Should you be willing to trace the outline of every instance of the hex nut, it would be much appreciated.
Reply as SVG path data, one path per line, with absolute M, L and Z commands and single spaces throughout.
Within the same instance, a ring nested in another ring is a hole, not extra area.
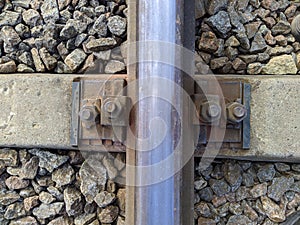
M 211 101 L 207 101 L 202 104 L 201 105 L 200 115 L 201 119 L 205 121 L 210 123 L 219 120 L 221 116 L 221 106 L 216 102 Z
M 236 102 L 232 102 L 234 103 L 227 104 L 227 120 L 232 123 L 239 123 L 243 121 L 246 118 L 247 114 L 247 110 L 245 106 L 240 103 Z

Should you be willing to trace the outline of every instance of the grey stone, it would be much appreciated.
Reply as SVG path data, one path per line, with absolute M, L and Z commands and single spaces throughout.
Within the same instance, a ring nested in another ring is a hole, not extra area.
M 289 55 L 281 55 L 283 56 L 278 56 L 271 58 L 271 59 L 268 64 L 267 64 L 263 67 L 262 72 L 264 74 L 296 74 L 298 70 L 294 59 L 293 56 Z
M 224 11 L 220 11 L 215 15 L 209 18 L 206 22 L 211 26 L 213 30 L 219 34 L 222 38 L 226 38 L 228 36 L 228 32 L 231 30 L 231 26 L 230 19 L 228 13 Z
M 26 24 L 33 28 L 34 27 L 38 25 L 42 25 L 42 20 L 41 16 L 38 11 L 37 11 L 33 9 L 29 9 L 29 10 L 24 11 L 22 14 L 23 19 Z
M 0 162 L 4 164 L 6 166 L 17 166 L 18 162 L 18 154 L 16 150 L 3 148 L 1 149 L 0 150 Z
M 6 206 L 11 204 L 19 200 L 20 199 L 20 195 L 17 192 L 13 191 L 2 191 L 4 192 L 0 192 L 0 205 L 2 205 Z
M 300 172 L 300 164 L 292 164 L 292 170 L 298 172 Z
M 100 191 L 102 192 L 98 193 L 94 199 L 94 200 L 100 208 L 101 206 L 102 208 L 107 206 L 113 203 L 116 199 L 116 195 L 114 193 L 110 193 L 106 191 Z
M 206 181 L 203 179 L 199 179 L 194 181 L 194 186 L 195 190 L 199 191 L 200 190 L 206 187 L 207 185 L 207 181 Z
M 71 218 L 67 216 L 62 216 L 57 218 L 56 218 L 50 221 L 47 225 L 72 225 L 74 224 L 72 218 Z
M 21 22 L 21 14 L 17 12 L 9 11 L 3 11 L 0 15 L 0 28 L 7 25 L 10 26 L 14 26 Z
M 45 151 L 37 149 L 33 149 L 29 150 L 30 154 L 36 155 L 39 159 L 39 166 L 46 169 L 50 172 L 53 172 L 53 170 L 64 164 L 69 158 L 68 156 L 60 155 L 55 154 L 48 151 Z
M 274 164 L 276 169 L 280 172 L 285 172 L 290 170 L 291 169 L 290 165 L 283 163 L 276 163 Z
M 242 184 L 247 187 L 250 187 L 254 185 L 254 178 L 252 174 L 250 173 L 243 173 L 242 176 L 243 177 Z
M 267 50 L 267 53 L 271 56 L 275 56 L 283 54 L 289 54 L 293 52 L 293 50 L 294 50 L 292 46 L 288 46 L 284 47 L 280 46 L 276 46 L 276 47 L 271 48 Z
M 239 188 L 242 182 L 242 170 L 240 166 L 240 165 L 233 161 L 228 161 L 230 162 L 225 162 L 225 164 L 223 166 L 225 180 L 229 183 L 233 192 Z
M 229 209 L 229 212 L 235 215 L 241 215 L 243 213 L 243 209 L 239 203 L 233 202 L 235 203 L 230 203 L 229 206 L 228 211 Z
M 101 223 L 112 223 L 116 220 L 118 216 L 119 210 L 117 206 L 109 206 L 105 208 L 99 213 L 98 217 Z
M 5 50 L 10 47 L 10 48 L 14 47 L 20 43 L 21 41 L 21 40 L 18 34 L 12 27 L 8 26 L 3 26 L 1 30 L 1 38 L 4 42 L 4 49 L 6 53 L 11 53 Z
M 281 176 L 283 177 L 274 178 L 272 181 L 272 184 L 269 186 L 268 191 L 268 197 L 278 202 L 281 199 L 285 192 L 287 192 L 290 188 L 294 182 L 294 178 L 290 177 L 285 177 Z
M 271 29 L 273 35 L 286 34 L 290 33 L 291 31 L 291 26 L 289 22 L 280 20 L 272 29 L 272 31 Z
M 11 225 L 38 225 L 38 223 L 36 219 L 34 217 L 30 216 L 25 216 L 27 217 L 23 217 L 18 219 L 13 220 L 8 224 Z
M 212 60 L 211 59 L 210 66 L 210 67 L 212 70 L 221 68 L 226 65 L 226 64 L 229 60 L 228 57 L 219 57 L 221 58 L 216 58 Z
M 83 211 L 83 199 L 81 194 L 80 191 L 75 188 L 71 187 L 67 187 L 64 191 L 64 202 L 65 200 L 66 211 L 69 216 L 73 216 L 80 215 Z
M 263 184 L 258 184 L 253 187 L 250 191 L 250 193 L 251 197 L 256 198 L 258 198 L 267 194 L 267 190 L 268 186 L 267 183 L 261 183 Z
M 30 160 L 23 165 L 22 164 L 21 172 L 19 176 L 23 179 L 34 179 L 37 173 L 38 169 L 39 162 L 39 158 L 37 157 L 32 157 Z
M 64 63 L 60 61 L 58 61 L 57 66 L 54 71 L 57 73 L 61 74 L 64 73 L 70 73 L 68 74 L 72 73 L 72 70 Z
M 47 69 L 48 70 L 52 70 L 56 67 L 57 63 L 56 57 L 55 59 L 48 51 L 45 47 L 44 47 L 39 50 L 39 53 L 43 62 Z
M 116 60 L 110 60 L 105 67 L 105 73 L 109 74 L 113 74 L 118 73 L 124 71 L 125 71 L 126 67 L 124 63 L 120 61 Z
M 63 42 L 62 42 L 57 46 L 57 50 L 62 59 L 65 60 L 65 59 L 69 53 L 69 50 L 68 50 Z
M 42 62 L 37 49 L 36 48 L 32 48 L 31 51 L 31 55 L 33 59 L 34 64 L 36 72 L 43 72 L 45 71 L 45 67 L 43 63 Z
M 52 179 L 56 184 L 57 187 L 63 187 L 61 186 L 67 185 L 73 182 L 75 178 L 75 172 L 73 168 L 68 164 L 65 164 L 64 166 L 57 169 L 52 173 Z
M 83 34 L 85 33 L 81 34 L 77 35 L 77 36 L 75 40 L 75 46 L 78 47 L 86 40 L 87 36 L 87 34 Z
M 39 205 L 40 204 L 39 200 L 39 196 L 32 196 L 25 198 L 23 202 L 24 203 L 24 207 L 25 211 L 29 212 L 31 209 Z
M 229 47 L 228 46 L 232 47 L 236 47 L 240 46 L 240 42 L 237 40 L 235 36 L 232 36 L 228 38 L 225 43 L 225 47 Z
M 267 47 L 267 45 L 263 36 L 259 33 L 258 32 L 255 36 L 250 49 L 250 53 L 256 53 L 265 51 Z
M 54 202 L 56 203 L 46 204 L 42 203 L 39 207 L 34 208 L 32 212 L 34 216 L 35 216 L 39 219 L 45 219 L 50 218 L 54 216 L 57 216 L 63 213 L 64 205 L 64 203 L 62 202 Z
M 127 21 L 126 19 L 119 16 L 113 16 L 108 18 L 108 22 L 107 25 L 111 33 L 117 36 L 120 36 L 124 34 L 126 30 Z
M 212 215 L 212 213 L 207 203 L 203 202 L 198 203 L 200 204 L 195 205 L 194 209 L 197 214 L 197 215 L 205 217 L 211 217 Z
M 205 201 L 208 202 L 212 201 L 213 197 L 213 192 L 211 188 L 210 187 L 207 187 L 203 188 L 203 189 L 199 191 L 199 195 L 200 199 Z
M 120 213 L 118 214 L 123 215 L 121 214 L 125 213 L 126 197 L 126 189 L 124 188 L 120 188 L 117 193 L 117 198 L 116 202 L 120 210 Z M 123 216 L 125 216 L 124 214 Z
M 26 25 L 19 23 L 21 24 L 16 25 L 15 30 L 20 37 L 23 38 L 28 38 L 32 35 L 31 34 L 30 30 L 28 26 L 24 26 Z
M 285 216 L 285 210 L 272 201 L 272 200 L 265 196 L 262 196 L 261 199 L 263 209 L 270 220 L 277 223 L 285 221 L 286 217 Z
M 243 31 L 239 31 L 236 33 L 236 37 L 239 41 L 242 48 L 246 50 L 250 49 L 250 42 L 245 32 Z
M 219 42 L 216 36 L 213 32 L 209 31 L 210 32 L 203 32 L 199 41 L 198 48 L 201 50 L 211 53 L 213 53 L 217 51 L 219 47 Z
M 39 194 L 39 199 L 42 203 L 49 204 L 55 201 L 56 200 L 50 193 L 43 191 Z
M 86 44 L 86 49 L 89 51 L 96 52 L 104 50 L 107 50 L 112 48 L 116 46 L 117 44 L 116 40 L 113 38 L 101 38 L 97 39 L 93 39 L 89 40 Z
M 195 2 L 195 15 L 196 19 L 198 19 L 204 16 L 206 12 L 205 7 L 205 0 L 198 0 L 200 1 Z
M 228 225 L 254 225 L 254 224 L 247 216 L 243 215 L 234 215 L 229 218 L 227 223 L 225 224 Z
M 10 220 L 18 218 L 26 215 L 26 213 L 24 209 L 24 206 L 22 202 L 17 202 L 12 204 L 7 207 L 4 215 L 4 218 Z
M 7 178 L 5 182 L 6 185 L 9 189 L 14 190 L 26 188 L 29 184 L 29 181 L 28 180 L 24 180 L 16 176 L 12 176 L 8 178 Z
M 78 20 L 70 19 L 61 31 L 59 36 L 65 40 L 69 40 L 68 39 L 76 37 L 79 34 L 85 31 L 87 27 L 87 24 L 83 23 L 83 22 Z
M 67 66 L 71 69 L 71 71 L 75 72 L 84 61 L 85 60 L 87 56 L 84 52 L 84 51 L 80 49 L 76 49 L 70 53 L 65 59 L 64 61 Z
M 63 193 L 60 192 L 60 190 L 57 190 L 59 189 L 53 186 L 51 186 L 47 188 L 47 191 L 57 199 L 57 200 L 62 201 L 63 201 L 64 198 Z
M 14 61 L 8 61 L 10 62 L 2 63 L 0 65 L 0 73 L 13 73 L 17 71 L 17 67 Z
M 257 61 L 261 62 L 265 62 L 269 60 L 270 59 L 270 55 L 268 53 L 264 52 L 265 53 L 258 53 Z
M 30 67 L 24 64 L 19 64 L 17 68 L 17 72 L 22 73 L 34 73 L 35 71 Z
M 271 181 L 274 177 L 276 172 L 274 166 L 275 165 L 269 164 L 263 166 L 258 170 L 257 175 L 258 178 L 261 183 L 268 181 Z
M 225 54 L 229 59 L 231 61 L 235 60 L 238 55 L 239 54 L 238 49 L 230 47 L 227 47 L 225 50 Z
M 58 6 L 58 7 L 60 11 L 67 7 L 69 5 L 71 5 L 69 4 L 73 1 L 71 0 L 57 0 Z
M 89 34 L 91 35 L 98 34 L 100 38 L 101 37 L 106 37 L 108 32 L 107 21 L 106 15 L 105 14 L 101 14 L 96 20 L 93 25 L 92 27 L 93 28 L 89 30 Z M 126 28 L 126 23 L 125 25 L 125 30 Z
M 217 196 L 222 196 L 230 192 L 230 186 L 225 182 L 227 181 L 221 180 L 210 179 L 209 182 L 210 186 L 214 192 Z
M 94 202 L 93 201 L 99 191 L 104 190 L 105 185 L 107 181 L 107 175 L 105 167 L 102 164 L 99 159 L 93 157 L 89 157 L 82 165 L 80 169 L 79 174 L 80 177 L 82 182 L 81 181 L 80 189 L 85 198 L 88 203 Z
M 249 197 L 250 197 L 250 189 L 248 187 L 242 186 L 236 191 L 236 201 L 238 202 L 243 200 Z
M 228 8 L 228 12 L 232 26 L 238 29 L 239 31 L 244 32 L 245 32 L 245 29 L 242 23 L 241 22 L 241 18 L 239 14 L 238 14 L 233 6 L 229 6 Z
M 44 0 L 42 5 L 41 6 L 41 13 L 43 18 L 46 23 L 56 23 L 59 18 L 59 12 L 58 8 L 57 1 L 49 0 Z
M 227 8 L 228 0 L 212 0 L 208 1 L 205 1 L 205 8 L 207 12 L 209 15 L 213 15 L 223 9 L 226 9 Z
M 256 21 L 258 22 L 253 22 L 245 25 L 245 30 L 246 28 L 247 35 L 249 39 L 253 38 L 257 33 L 258 30 L 262 22 L 260 21 Z
M 96 219 L 96 213 L 85 213 L 83 214 L 78 215 L 80 216 L 75 217 L 74 222 L 75 225 L 87 225 Z
M 30 6 L 30 4 L 31 0 L 12 0 L 12 4 L 15 6 L 18 6 L 24 8 L 29 8 Z

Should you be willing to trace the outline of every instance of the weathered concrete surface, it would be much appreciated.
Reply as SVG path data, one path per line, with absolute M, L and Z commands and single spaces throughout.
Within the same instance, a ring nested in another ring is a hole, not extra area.
M 72 80 L 77 76 L 69 75 L 42 75 L 30 74 L 26 75 L 22 74 L 0 75 L 0 105 L 1 109 L 0 114 L 0 146 L 7 146 L 29 147 L 62 148 L 69 148 L 70 124 L 71 100 Z
M 257 160 L 272 159 L 276 160 L 289 161 L 300 160 L 300 76 L 243 76 L 232 76 L 232 78 L 248 82 L 252 85 L 251 102 L 251 149 L 242 151 L 222 150 L 219 155 L 221 157 L 226 157 L 241 158 Z M 227 75 L 224 79 L 231 79 Z
M 79 76 L 74 75 L 31 75 L 14 75 L 0 75 L 0 146 L 35 147 L 54 148 L 67 149 L 71 148 L 70 143 L 71 97 L 71 87 L 73 79 Z M 225 79 L 238 79 L 249 82 L 252 86 L 251 115 L 251 149 L 242 151 L 222 150 L 219 157 L 235 157 L 258 160 L 265 159 L 296 160 L 300 160 L 300 77 L 296 76 L 234 76 L 232 77 L 224 76 Z

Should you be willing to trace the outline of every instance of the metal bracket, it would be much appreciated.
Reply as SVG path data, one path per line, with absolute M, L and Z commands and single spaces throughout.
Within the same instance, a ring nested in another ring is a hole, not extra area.
M 194 103 L 196 107 L 196 111 L 193 117 L 193 123 L 195 127 L 200 132 L 196 136 L 197 150 L 204 150 L 209 142 L 212 144 L 222 144 L 221 148 L 228 149 L 250 149 L 250 99 L 251 87 L 249 84 L 238 81 L 222 80 L 218 80 L 221 89 L 221 93 L 216 92 L 216 87 L 212 87 L 209 80 L 202 79 L 198 82 L 202 82 L 201 89 L 198 87 L 195 88 L 195 93 L 192 97 Z M 218 137 L 211 135 L 212 130 L 218 133 L 225 133 L 224 137 L 221 141 Z M 206 89 L 202 90 L 204 86 Z
M 100 79 L 82 79 L 73 82 L 72 111 L 71 136 L 71 145 L 83 150 L 112 151 L 125 151 L 124 143 L 126 138 L 127 127 L 129 123 L 129 115 L 131 107 L 131 99 L 127 97 L 124 88 L 127 82 L 123 79 L 102 80 Z
M 127 129 L 129 125 L 132 102 L 125 92 L 126 80 L 117 78 L 109 80 L 95 79 L 89 79 L 85 78 L 73 82 L 73 87 L 71 135 L 71 142 L 72 146 L 85 150 L 110 151 L 125 151 Z M 222 148 L 231 149 L 250 149 L 250 97 L 251 87 L 249 84 L 238 81 L 224 80 L 218 80 L 221 89 L 221 93 L 216 92 L 216 88 L 211 85 L 210 81 L 201 78 L 201 88 L 195 87 L 195 94 L 191 96 L 196 109 L 193 116 L 193 124 L 199 132 L 195 132 L 197 143 L 196 150 L 206 149 L 205 148 L 209 141 L 216 144 L 222 142 Z M 225 133 L 224 139 L 220 141 L 219 139 L 211 135 L 212 130 Z

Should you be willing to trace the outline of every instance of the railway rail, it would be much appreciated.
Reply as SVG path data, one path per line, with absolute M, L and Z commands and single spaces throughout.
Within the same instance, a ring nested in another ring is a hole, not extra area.
M 18 89 L 0 103 L 3 108 L 14 104 L 22 114 L 9 116 L 9 122 L 20 128 L 0 136 L 1 146 L 36 147 L 115 152 L 126 152 L 127 180 L 126 223 L 132 225 L 164 224 L 173 225 L 194 225 L 193 210 L 193 189 L 194 157 L 215 158 L 214 157 L 260 160 L 269 160 L 294 161 L 300 159 L 299 144 L 300 127 L 298 99 L 300 79 L 292 76 L 275 76 L 263 77 L 249 76 L 202 76 L 194 74 L 193 67 L 194 31 L 193 0 L 167 1 L 147 1 L 137 0 L 129 2 L 129 20 L 127 68 L 127 75 L 67 75 L 63 77 L 56 75 L 39 75 L 35 77 L 12 75 L 1 75 L 3 79 L 0 87 L 12 82 Z M 56 102 L 36 96 L 35 84 L 46 91 Z M 29 130 L 28 135 L 37 135 L 37 140 L 29 141 L 21 130 Z M 33 121 L 42 125 L 32 129 Z M 22 98 L 22 104 L 14 103 Z M 1 116 L 7 118 L 6 112 Z M 60 105 L 68 105 L 64 109 Z M 33 114 L 28 111 L 31 107 Z M 288 122 L 294 126 L 287 126 Z

